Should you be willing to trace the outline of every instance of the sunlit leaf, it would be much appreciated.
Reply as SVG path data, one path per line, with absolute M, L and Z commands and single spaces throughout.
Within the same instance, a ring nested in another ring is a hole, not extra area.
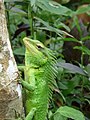
M 60 4 L 53 1 L 45 0 L 38 0 L 37 5 L 38 6 L 42 9 L 51 13 L 60 15 L 69 16 L 73 16 L 71 15 L 75 13 L 74 12 L 68 8 L 64 6 L 63 6 Z
M 85 118 L 82 112 L 80 112 L 80 111 L 73 108 L 66 106 L 62 106 L 64 107 L 60 107 L 56 112 L 57 113 L 61 113 L 59 114 L 68 118 L 71 118 L 75 120 L 85 120 Z

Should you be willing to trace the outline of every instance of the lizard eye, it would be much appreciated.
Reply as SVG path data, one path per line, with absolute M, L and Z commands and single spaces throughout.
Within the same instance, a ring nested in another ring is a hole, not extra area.
M 39 45 L 36 47 L 41 48 L 43 48 Z
M 39 49 L 43 49 L 43 47 L 39 45 L 37 45 L 38 50 Z

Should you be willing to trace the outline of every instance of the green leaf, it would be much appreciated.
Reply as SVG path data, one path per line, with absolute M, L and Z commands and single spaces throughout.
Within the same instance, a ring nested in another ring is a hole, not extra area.
M 24 11 L 18 8 L 14 7 L 12 7 L 11 10 L 13 12 L 20 14 L 20 15 L 27 16 L 27 13 Z
M 90 65 L 89 63 L 86 67 L 86 70 L 88 74 L 90 80 Z
M 75 46 L 74 49 L 78 49 L 82 51 L 83 53 L 84 51 L 84 54 L 90 55 L 90 50 L 85 46 Z
M 90 11 L 90 5 L 82 7 L 81 7 L 78 9 L 77 10 L 75 13 L 78 14 L 86 13 L 86 12 Z
M 35 6 L 35 4 L 37 0 L 30 0 L 31 4 L 31 8 L 34 4 Z
M 75 120 L 85 120 L 85 118 L 82 112 L 80 112 L 80 111 L 73 108 L 66 106 L 62 106 L 64 107 L 61 107 L 57 110 L 55 114 L 57 113 L 61 113 L 59 114 L 65 117 L 70 118 L 71 118 Z
M 4 2 L 16 2 L 17 1 L 18 3 L 18 0 L 4 0 Z M 19 2 L 23 2 L 23 0 L 19 0 Z
M 76 88 L 79 84 L 81 80 L 79 76 L 80 75 L 75 75 L 68 83 L 67 81 L 62 83 L 65 85 L 66 85 L 67 89 L 62 89 L 60 85 L 60 87 L 63 91 L 61 92 L 65 95 L 63 96 L 67 96 L 69 94 L 75 94 L 74 90 L 76 90 Z M 70 101 L 71 101 L 74 99 L 70 100 L 67 100 L 70 105 Z M 78 92 L 78 91 L 77 90 L 77 92 Z M 70 97 L 70 99 L 71 99 L 71 98 Z
M 81 37 L 81 41 L 85 41 L 90 39 L 90 36 L 86 36 L 82 38 Z
M 61 67 L 68 70 L 70 73 L 74 73 L 75 75 L 75 73 L 80 74 L 86 76 L 86 73 L 83 71 L 84 70 L 79 67 L 75 65 L 68 63 L 64 63 L 60 62 L 56 65 L 59 67 Z
M 54 115 L 54 120 L 67 120 L 67 117 L 63 116 L 58 113 Z
M 38 6 L 42 9 L 51 13 L 61 15 L 68 16 L 72 16 L 74 13 L 75 12 L 70 9 L 64 6 L 63 6 L 60 4 L 56 2 L 48 0 L 38 0 L 37 5 Z
M 90 3 L 90 0 L 82 0 L 82 3 Z
M 65 41 L 69 41 L 76 42 L 80 43 L 80 41 L 79 41 L 75 38 L 64 38 L 60 40 Z
M 69 32 L 70 32 L 70 28 L 66 25 L 64 23 L 60 22 L 59 24 L 56 24 L 56 27 L 59 28 L 64 28 Z
M 25 54 L 25 48 L 23 47 L 19 47 L 21 48 L 18 48 L 14 50 L 13 49 L 13 53 L 16 55 L 19 55 L 24 56 Z
M 35 19 L 39 21 L 45 26 L 47 27 L 37 27 L 38 29 L 42 29 L 54 32 L 60 36 L 61 38 L 63 34 L 67 35 L 71 37 L 73 37 L 71 35 L 64 31 L 56 28 L 49 25 L 49 23 L 44 21 L 41 19 L 37 17 L 34 17 Z

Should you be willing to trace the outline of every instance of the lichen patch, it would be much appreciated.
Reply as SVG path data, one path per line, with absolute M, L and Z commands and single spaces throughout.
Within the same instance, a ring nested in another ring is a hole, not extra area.
M 0 53 L 0 59 L 3 59 L 4 56 L 3 53 Z
M 15 65 L 14 65 L 12 60 L 9 60 L 9 64 L 7 70 L 6 71 L 10 79 L 11 80 L 15 79 L 16 74 L 14 76 L 15 71 L 16 72 Z
M 22 96 L 21 89 L 21 85 L 19 83 L 16 89 L 17 93 L 18 93 L 18 97 L 21 98 Z
M 2 72 L 3 68 L 2 64 L 0 64 L 0 72 Z

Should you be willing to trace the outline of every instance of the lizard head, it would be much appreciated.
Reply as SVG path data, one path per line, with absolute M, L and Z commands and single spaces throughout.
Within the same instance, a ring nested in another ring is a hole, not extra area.
M 40 66 L 46 63 L 48 59 L 48 55 L 46 55 L 46 54 L 48 50 L 48 48 L 46 48 L 43 44 L 42 42 L 41 44 L 41 42 L 37 40 L 33 40 L 29 38 L 25 37 L 23 40 L 24 43 L 26 48 L 26 55 L 28 59 L 28 61 L 31 61 L 29 62 L 35 65 L 39 65 Z

